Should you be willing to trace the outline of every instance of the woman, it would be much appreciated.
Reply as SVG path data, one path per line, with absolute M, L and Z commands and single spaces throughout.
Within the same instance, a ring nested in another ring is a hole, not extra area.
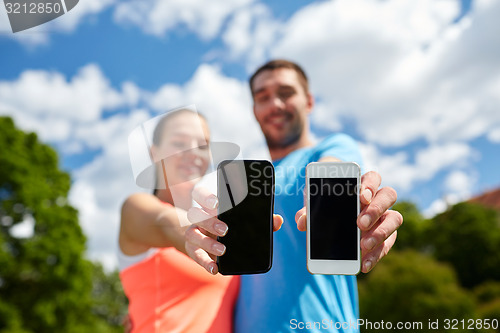
M 154 194 L 138 193 L 127 198 L 122 207 L 119 237 L 119 248 L 120 278 L 129 301 L 129 313 L 133 333 L 149 332 L 232 332 L 232 313 L 238 290 L 239 278 L 235 276 L 212 275 L 186 255 L 184 235 L 188 225 L 186 211 L 191 207 L 192 199 L 191 194 L 195 184 L 206 172 L 209 160 L 208 142 L 210 136 L 206 120 L 197 113 L 188 109 L 182 109 L 168 114 L 161 119 L 154 132 L 151 154 L 157 165 L 157 189 Z M 223 236 L 227 231 L 227 226 L 221 223 L 218 235 Z M 225 251 L 224 247 L 213 250 L 221 256 Z M 212 207 L 216 207 L 216 197 L 212 196 Z

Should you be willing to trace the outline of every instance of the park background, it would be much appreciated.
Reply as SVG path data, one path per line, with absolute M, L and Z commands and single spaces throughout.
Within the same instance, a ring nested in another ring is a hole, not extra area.
M 341 130 L 359 141 L 365 169 L 381 172 L 384 185 L 392 186 L 399 192 L 399 209 L 406 217 L 396 248 L 372 273 L 360 277 L 361 317 L 373 320 L 404 320 L 500 318 L 500 232 L 497 212 L 463 202 L 500 186 L 499 162 L 500 128 L 500 1 L 490 0 L 419 0 L 258 1 L 82 0 L 73 10 L 51 22 L 23 32 L 12 34 L 4 7 L 0 5 L 0 113 L 1 119 L 0 141 L 0 332 L 60 332 L 118 331 L 125 302 L 116 276 L 116 252 L 120 205 L 126 196 L 136 191 L 128 155 L 127 136 L 138 124 L 177 106 L 193 104 L 207 117 L 215 140 L 238 143 L 244 157 L 267 157 L 264 141 L 253 117 L 247 79 L 255 68 L 270 58 L 283 57 L 300 63 L 308 73 L 317 104 L 310 118 L 315 140 Z

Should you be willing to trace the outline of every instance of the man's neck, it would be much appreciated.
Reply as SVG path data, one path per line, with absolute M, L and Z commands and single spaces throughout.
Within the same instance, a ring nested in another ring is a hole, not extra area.
M 293 151 L 313 145 L 313 141 L 307 136 L 303 136 L 300 140 L 292 144 L 288 145 L 284 147 L 274 148 L 269 148 L 271 159 L 274 161 L 281 159 L 285 157 Z

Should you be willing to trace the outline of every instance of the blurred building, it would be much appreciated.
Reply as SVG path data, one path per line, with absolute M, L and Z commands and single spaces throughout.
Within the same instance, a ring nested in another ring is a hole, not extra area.
M 471 202 L 478 203 L 488 207 L 493 208 L 499 211 L 500 211 L 500 188 L 493 190 L 484 193 L 478 196 L 472 198 L 468 201 Z

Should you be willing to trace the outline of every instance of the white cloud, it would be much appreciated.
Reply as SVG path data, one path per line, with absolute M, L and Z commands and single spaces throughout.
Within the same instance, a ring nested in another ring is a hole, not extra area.
M 252 2 L 254 0 L 239 0 L 233 1 L 215 0 L 208 2 L 197 0 L 174 0 L 170 1 L 156 0 L 145 0 L 139 1 L 133 0 L 123 2 L 117 5 L 114 15 L 115 21 L 121 24 L 126 24 L 138 26 L 146 33 L 162 37 L 173 29 L 180 27 L 185 27 L 190 31 L 195 33 L 201 38 L 206 40 L 214 38 L 220 31 L 225 21 L 235 10 Z
M 88 254 L 93 259 L 103 261 L 107 268 L 116 268 L 115 252 L 119 221 L 119 208 L 126 195 L 138 190 L 134 182 L 128 154 L 127 137 L 131 130 L 150 117 L 150 113 L 144 110 L 135 110 L 128 114 L 120 113 L 103 119 L 104 113 L 122 107 L 136 105 L 141 99 L 144 92 L 131 82 L 124 82 L 121 86 L 121 91 L 114 89 L 98 66 L 91 64 L 81 68 L 76 75 L 68 79 L 59 73 L 39 70 L 28 70 L 22 73 L 16 81 L 0 81 L 0 113 L 12 116 L 19 127 L 25 130 L 37 132 L 42 140 L 55 144 L 66 154 L 81 153 L 89 148 L 101 151 L 95 159 L 72 174 L 74 182 L 69 195 L 71 204 L 79 209 L 81 226 L 88 237 Z M 16 237 L 25 237 L 29 231 L 29 223 L 22 222 L 16 230 Z
M 373 170 L 379 172 L 383 177 L 383 184 L 394 187 L 399 191 L 408 191 L 417 183 L 431 180 L 440 172 L 452 168 L 462 167 L 468 166 L 471 161 L 476 157 L 476 153 L 470 146 L 460 143 L 449 143 L 442 145 L 433 145 L 419 151 L 415 154 L 413 162 L 408 153 L 403 151 L 390 155 L 383 154 L 374 144 L 366 144 L 360 143 L 360 147 L 365 163 L 365 171 Z
M 116 254 L 120 214 L 120 206 L 127 196 L 140 190 L 135 184 L 130 164 L 127 142 L 128 135 L 136 126 L 149 119 L 150 115 L 143 110 L 137 110 L 128 115 L 119 114 L 84 127 L 77 133 L 77 137 L 88 142 L 89 138 L 93 138 L 97 141 L 93 144 L 102 146 L 102 153 L 91 162 L 83 166 L 73 173 L 74 182 L 69 195 L 70 203 L 80 211 L 80 222 L 84 231 L 88 238 L 88 254 L 91 259 L 103 261 L 107 268 L 111 269 L 116 267 Z
M 98 120 L 79 126 L 75 133 L 75 138 L 89 147 L 103 147 L 102 154 L 73 174 L 75 181 L 71 189 L 70 202 L 79 209 L 82 226 L 89 239 L 89 254 L 91 258 L 102 260 L 103 257 L 108 268 L 115 267 L 114 251 L 116 250 L 119 221 L 119 208 L 126 196 L 138 190 L 132 175 L 127 148 L 127 137 L 133 128 L 151 117 L 147 111 L 136 110 L 130 116 L 116 115 L 104 120 Z M 201 65 L 191 79 L 184 85 L 166 84 L 155 92 L 141 91 L 141 97 L 147 101 L 152 109 L 160 113 L 184 105 L 195 104 L 198 110 L 207 117 L 212 135 L 212 141 L 228 141 L 241 145 L 244 157 L 268 157 L 262 136 L 252 114 L 247 84 L 232 78 L 225 77 L 218 68 L 210 65 Z
M 198 111 L 207 117 L 211 129 L 213 141 L 225 141 L 235 143 L 240 146 L 245 157 L 266 154 L 259 157 L 267 157 L 267 151 L 261 131 L 253 115 L 250 93 L 246 82 L 224 76 L 216 66 L 208 65 L 200 65 L 189 82 L 182 86 L 171 84 L 166 84 L 150 96 L 150 106 L 159 112 L 163 112 L 184 105 L 195 104 Z
M 455 170 L 450 173 L 445 180 L 444 186 L 446 191 L 448 195 L 454 195 L 456 202 L 462 201 L 469 198 L 475 185 L 476 179 L 475 175 L 461 170 Z
M 12 33 L 12 29 L 10 25 L 7 13 L 5 9 L 5 6 L 1 5 L 0 8 L 0 38 L 10 38 L 15 40 L 24 45 L 29 46 L 42 45 L 47 43 L 49 39 L 48 34 L 40 31 L 40 27 L 36 28 L 33 28 L 28 31 L 15 33 L 16 34 Z
M 117 2 L 117 0 L 80 0 L 77 5 L 63 16 L 53 21 L 54 26 L 53 29 L 62 31 L 67 32 L 71 32 L 75 30 L 82 22 L 86 17 L 93 16 L 101 12 Z
M 493 129 L 488 135 L 489 140 L 495 143 L 500 143 L 500 128 L 495 128 L 497 129 Z
M 500 124 L 500 115 L 498 111 L 500 82 L 500 41 L 495 35 L 500 29 L 500 21 L 496 20 L 500 12 L 500 2 L 484 1 L 475 6 L 473 12 L 457 23 L 453 23 L 460 11 L 459 2 L 454 0 L 434 1 L 391 0 L 382 2 L 373 0 L 337 0 L 339 1 L 313 3 L 299 10 L 284 25 L 275 43 L 266 47 L 273 57 L 282 57 L 298 61 L 308 72 L 313 90 L 326 106 L 315 111 L 317 115 L 312 119 L 319 125 L 326 125 L 318 121 L 341 115 L 346 115 L 355 119 L 359 131 L 367 141 L 381 145 L 398 147 L 419 139 L 438 144 L 456 141 L 466 141 L 490 133 L 489 137 L 493 139 L 497 137 L 494 131 Z M 254 37 L 255 42 L 250 51 L 262 47 Z M 330 130 L 338 130 L 338 124 L 333 120 Z M 241 46 L 235 43 L 234 49 L 243 48 L 246 44 L 240 42 Z
M 223 41 L 229 50 L 229 57 L 234 60 L 235 59 L 245 58 L 247 68 L 252 69 L 259 65 L 268 56 L 269 50 L 278 37 L 283 26 L 283 23 L 274 18 L 269 8 L 260 2 L 249 6 L 240 8 L 232 17 L 222 36 Z
M 424 210 L 422 214 L 426 218 L 431 218 L 434 216 L 443 212 L 448 208 L 450 204 L 444 199 L 439 198 L 433 201 L 429 207 Z
M 68 80 L 59 72 L 40 70 L 27 70 L 22 73 L 17 80 L 9 81 L 0 81 L 0 114 L 10 114 L 22 129 L 37 132 L 44 141 L 62 141 L 70 139 L 77 124 L 84 124 L 99 120 L 105 111 L 132 104 L 138 100 L 137 88 L 132 83 L 124 83 L 123 88 L 123 93 L 118 91 L 113 88 L 98 66 L 94 64 L 90 64 L 81 68 L 74 77 Z
M 477 174 L 470 171 L 466 172 L 462 170 L 452 170 L 447 176 L 443 182 L 443 197 L 435 200 L 423 211 L 423 215 L 427 218 L 430 218 L 445 211 L 451 206 L 465 200 L 469 199 L 477 180 Z
M 89 147 L 101 147 L 103 152 L 90 163 L 73 173 L 74 181 L 70 194 L 70 203 L 79 209 L 81 225 L 88 236 L 89 257 L 103 261 L 108 269 L 116 267 L 115 251 L 117 247 L 120 205 L 128 195 L 139 190 L 135 184 L 130 166 L 127 143 L 128 134 L 139 124 L 151 118 L 150 114 L 144 110 L 137 110 L 128 115 L 116 115 L 103 120 L 99 119 L 78 126 L 74 134 L 77 142 Z M 252 114 L 247 84 L 232 78 L 225 77 L 216 66 L 201 65 L 190 80 L 185 85 L 166 84 L 155 92 L 148 92 L 135 87 L 133 91 L 140 91 L 138 99 L 145 99 L 151 108 L 159 113 L 184 105 L 195 104 L 198 110 L 207 117 L 212 135 L 212 141 L 227 141 L 236 143 L 242 147 L 244 156 L 265 157 L 267 153 L 262 136 Z
M 81 226 L 88 237 L 88 253 L 90 258 L 103 261 L 107 268 L 116 267 L 115 252 L 117 244 L 120 205 L 128 195 L 139 190 L 134 181 L 128 153 L 128 134 L 137 126 L 153 116 L 148 110 L 134 109 L 128 113 L 119 113 L 104 117 L 106 111 L 114 111 L 122 107 L 132 107 L 143 102 L 157 112 L 163 112 L 182 105 L 195 104 L 208 119 L 214 141 L 229 141 L 241 146 L 244 157 L 268 157 L 263 138 L 252 113 L 247 83 L 223 75 L 218 67 L 207 65 L 201 65 L 190 80 L 184 85 L 166 84 L 155 92 L 145 91 L 131 82 L 122 82 L 120 91 L 113 87 L 97 65 L 90 64 L 81 68 L 74 77 L 68 78 L 57 72 L 30 70 L 23 72 L 18 79 L 10 81 L 0 81 L 0 113 L 12 116 L 18 126 L 25 130 L 37 132 L 43 141 L 54 143 L 66 154 L 81 153 L 89 149 L 100 152 L 94 159 L 72 173 L 74 182 L 69 195 L 70 203 L 79 209 Z M 26 234 L 26 228 L 20 228 L 20 235 Z
M 420 183 L 433 193 L 438 196 L 428 207 L 423 208 L 423 215 L 428 218 L 445 211 L 449 206 L 469 198 L 477 182 L 478 177 L 477 172 L 471 168 L 471 163 L 479 157 L 476 151 L 466 144 L 458 143 L 449 143 L 442 145 L 433 145 L 417 151 L 413 157 L 405 150 L 391 155 L 382 153 L 378 147 L 373 144 L 359 143 L 365 165 L 365 171 L 373 170 L 379 172 L 382 176 L 382 186 L 390 186 L 395 188 L 400 195 L 411 194 L 411 190 Z
M 342 125 L 337 112 L 335 112 L 335 106 L 330 105 L 332 104 L 327 105 L 321 102 L 316 101 L 313 112 L 311 113 L 310 118 L 311 123 L 319 127 L 333 131 L 337 131 L 341 129 Z

